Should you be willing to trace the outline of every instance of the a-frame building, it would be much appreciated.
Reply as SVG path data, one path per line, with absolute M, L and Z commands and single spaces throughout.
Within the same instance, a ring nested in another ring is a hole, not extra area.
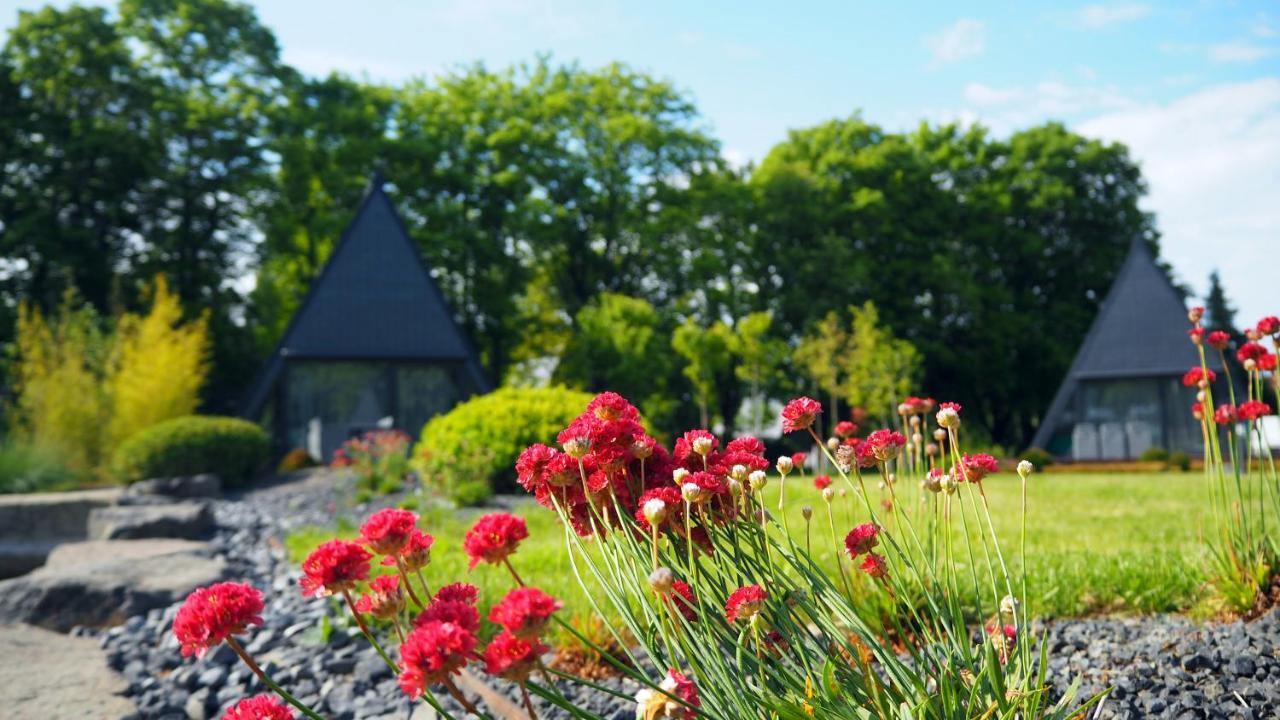
M 1135 240 L 1066 376 L 1035 436 L 1034 445 L 1046 449 L 1056 457 L 1074 460 L 1108 460 L 1137 459 L 1151 446 L 1195 455 L 1202 451 L 1201 431 L 1190 410 L 1196 389 L 1182 387 L 1181 377 L 1190 368 L 1199 364 L 1198 354 L 1188 338 L 1187 307 L 1143 240 Z
M 476 393 L 486 392 L 490 387 L 476 356 L 384 190 L 382 179 L 375 175 L 359 207 L 291 321 L 277 347 L 258 374 L 242 406 L 242 414 L 271 426 L 277 452 L 302 447 L 324 461 L 348 438 L 377 427 L 396 427 L 416 436 L 426 420 Z

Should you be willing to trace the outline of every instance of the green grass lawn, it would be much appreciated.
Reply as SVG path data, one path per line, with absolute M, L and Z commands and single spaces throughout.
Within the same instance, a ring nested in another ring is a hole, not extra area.
M 1202 475 L 1193 472 L 1161 474 L 1037 474 L 1030 477 L 1027 525 L 1028 592 L 1034 613 L 1055 616 L 1070 616 L 1101 612 L 1166 612 L 1188 610 L 1198 602 L 1203 576 L 1199 536 L 1201 523 L 1206 522 L 1207 498 Z M 590 616 L 592 604 L 575 579 L 564 545 L 564 536 L 554 514 L 529 501 L 515 512 L 527 518 L 530 536 L 512 560 L 525 580 L 561 598 L 574 615 Z M 469 572 L 460 539 L 482 511 L 430 509 L 423 512 L 423 527 L 437 538 L 432 561 L 425 574 L 432 589 L 451 582 L 469 581 L 483 589 L 482 604 L 493 603 L 513 585 L 504 569 L 485 565 Z M 804 525 L 800 507 L 809 503 L 815 510 L 811 531 L 814 555 L 834 570 L 834 554 L 822 499 L 807 479 L 792 478 L 787 487 L 788 522 L 794 535 L 803 543 Z M 985 482 L 1005 556 L 1016 566 L 1019 534 L 1019 482 L 1011 472 L 992 477 Z M 317 544 L 336 535 L 354 537 L 355 523 L 338 528 L 309 528 L 294 534 L 286 541 L 292 558 L 298 562 Z M 865 510 L 854 515 L 852 497 L 836 501 L 836 530 L 841 536 L 856 522 L 865 521 Z M 766 491 L 772 508 L 777 508 L 777 478 Z

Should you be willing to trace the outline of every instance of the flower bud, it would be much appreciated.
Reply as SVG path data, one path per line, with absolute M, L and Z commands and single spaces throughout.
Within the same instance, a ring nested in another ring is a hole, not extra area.
M 1243 366 L 1246 371 L 1251 373 L 1257 371 L 1257 361 L 1253 358 L 1248 358 L 1244 361 Z
M 839 495 L 842 499 L 846 497 L 847 495 L 847 489 L 843 488 L 839 488 Z
M 583 437 L 577 437 L 566 440 L 563 444 L 564 453 L 575 459 L 580 459 L 586 456 L 590 451 L 590 439 Z
M 711 452 L 713 445 L 713 440 L 708 437 L 696 437 L 691 443 L 693 451 L 699 455 L 705 457 Z
M 690 504 L 696 504 L 701 501 L 703 494 L 702 488 L 696 484 L 692 483 L 687 483 L 681 486 L 681 492 L 683 500 Z
M 834 452 L 840 445 L 839 438 L 832 437 L 827 439 L 826 445 L 829 450 Z
M 807 522 L 811 519 L 813 512 L 813 507 L 806 505 L 801 507 L 801 512 L 803 517 Z
M 887 485 L 885 481 L 883 480 L 882 480 L 878 482 L 878 489 L 882 491 L 886 489 Z
M 959 413 L 951 407 L 944 407 L 937 412 L 936 417 L 938 425 L 942 428 L 951 429 L 958 428 L 961 423 Z
M 743 484 L 736 479 L 730 478 L 727 483 L 731 496 L 735 498 L 741 496 L 743 489 Z
M 642 460 L 649 458 L 653 452 L 653 448 L 649 445 L 643 442 L 638 441 L 631 444 L 631 454 L 635 459 Z
M 745 465 L 736 464 L 731 467 L 729 474 L 729 477 L 738 481 L 741 482 L 747 479 L 748 469 Z
M 1255 328 L 1247 328 L 1244 332 L 1246 339 L 1251 342 L 1256 342 L 1262 338 L 1261 333 Z
M 767 483 L 767 474 L 761 470 L 757 470 L 750 473 L 749 478 L 749 483 L 751 488 L 756 491 L 760 491 Z
M 672 591 L 674 580 L 674 574 L 669 568 L 663 567 L 659 567 L 650 574 L 648 579 L 651 589 L 658 594 L 664 595 Z
M 936 456 L 939 452 L 939 448 L 937 444 L 930 442 L 925 445 L 925 451 L 927 456 L 932 457 Z
M 1000 612 L 1004 615 L 1011 616 L 1015 616 L 1019 603 L 1012 595 L 1006 595 L 1002 600 L 1000 606 Z
M 1035 469 L 1033 463 L 1027 460 L 1021 460 L 1017 466 L 1017 472 L 1021 478 L 1025 480 Z
M 672 474 L 673 482 L 678 486 L 683 485 L 683 482 L 690 473 L 688 470 L 682 467 L 677 467 Z
M 1206 399 L 1206 393 L 1202 390 L 1196 393 L 1196 398 L 1197 402 L 1203 403 Z
M 939 468 L 934 468 L 927 473 L 923 483 L 923 487 L 930 492 L 937 493 L 941 491 L 941 480 L 943 476 L 943 472 Z
M 890 485 L 896 484 L 897 480 L 896 473 L 888 473 L 887 478 Z
M 823 499 L 828 503 L 832 502 L 835 496 L 835 492 L 833 488 L 829 487 L 823 489 L 822 494 Z
M 920 445 L 923 441 L 923 436 L 919 431 L 912 433 L 912 442 L 916 445 Z
M 791 457 L 785 455 L 778 458 L 776 465 L 777 471 L 783 476 L 787 475 L 794 469 L 794 463 Z
M 666 502 L 659 498 L 652 498 L 645 502 L 642 509 L 644 517 L 651 525 L 656 526 L 661 524 L 666 518 L 668 514 Z
M 948 494 L 954 494 L 958 490 L 958 486 L 951 474 L 945 474 L 940 480 L 940 486 L 942 491 Z
M 1205 312 L 1205 307 L 1197 306 L 1191 308 L 1188 312 L 1188 321 L 1194 324 L 1200 322 Z
M 921 418 L 917 415 L 912 415 L 909 421 L 912 428 L 918 428 L 921 424 Z
M 913 411 L 913 407 L 908 403 L 903 402 L 898 405 L 897 410 L 900 415 L 910 415 Z

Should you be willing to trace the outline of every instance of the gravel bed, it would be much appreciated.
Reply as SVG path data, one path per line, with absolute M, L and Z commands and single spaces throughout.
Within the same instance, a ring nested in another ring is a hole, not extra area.
M 240 498 L 214 502 L 218 528 L 212 542 L 229 563 L 229 577 L 252 582 L 269 596 L 262 626 L 250 635 L 247 647 L 270 674 L 304 701 L 332 720 L 419 718 L 389 669 L 359 635 L 338 601 L 303 598 L 298 590 L 298 569 L 286 559 L 282 540 L 292 528 L 335 523 L 339 514 L 355 520 L 377 507 L 345 505 L 349 490 L 324 473 L 307 480 L 251 492 Z M 1083 676 L 1081 698 L 1110 688 L 1108 699 L 1090 717 L 1128 719 L 1147 718 L 1280 718 L 1280 609 L 1253 622 L 1202 625 L 1177 617 L 1089 619 L 1050 622 L 1050 670 L 1056 690 L 1061 693 L 1070 677 Z M 183 659 L 170 630 L 177 605 L 130 618 L 124 625 L 103 631 L 78 629 L 75 634 L 98 635 L 112 667 L 123 674 L 142 718 L 180 719 L 218 718 L 236 700 L 265 690 L 224 644 L 201 660 Z M 609 720 L 634 718 L 634 705 L 602 693 L 561 682 L 562 692 Z M 519 705 L 520 697 L 514 684 L 490 683 Z M 604 682 L 630 697 L 638 689 L 631 681 Z M 558 717 L 551 704 L 535 699 L 541 718 Z M 447 710 L 462 715 L 452 699 L 442 698 Z M 376 506 L 393 504 L 397 498 L 380 498 Z

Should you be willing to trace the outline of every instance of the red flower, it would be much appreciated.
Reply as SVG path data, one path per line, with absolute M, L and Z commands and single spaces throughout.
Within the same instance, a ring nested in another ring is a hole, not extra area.
M 430 552 L 434 542 L 434 537 L 415 528 L 410 535 L 408 540 L 396 556 L 389 556 L 383 559 L 381 564 L 385 566 L 395 566 L 397 556 L 407 572 L 413 572 L 427 566 L 430 560 Z
M 694 429 L 686 432 L 677 440 L 674 449 L 674 455 L 677 460 L 683 461 L 702 457 L 701 453 L 697 452 L 695 445 L 699 447 L 707 447 L 709 442 L 709 453 L 719 447 L 719 441 L 708 431 L 704 429 Z
M 689 708 L 700 708 L 700 701 L 697 689 L 692 679 L 674 669 L 670 669 L 667 676 L 659 686 L 663 690 L 682 701 L 684 705 L 677 705 L 673 709 L 668 704 L 668 716 L 672 718 L 679 718 L 683 720 L 688 720 L 696 717 L 696 712 Z
M 592 416 L 580 416 L 557 435 L 557 441 L 568 455 L 576 459 L 580 459 L 588 454 L 592 447 L 592 436 L 596 422 Z
M 202 657 L 207 650 L 219 644 L 231 636 L 245 632 L 249 625 L 262 625 L 262 619 L 260 615 L 264 608 L 263 596 L 260 591 L 245 583 L 223 582 L 195 590 L 187 598 L 176 614 L 173 625 L 173 631 L 180 644 L 183 656 L 196 655 Z
M 1237 414 L 1235 408 L 1228 404 L 1223 404 L 1218 407 L 1214 413 L 1214 422 L 1220 425 L 1225 425 L 1233 423 L 1237 421 Z
M 537 667 L 540 657 L 550 649 L 535 638 L 523 638 L 508 632 L 502 632 L 493 638 L 482 655 L 487 673 L 515 682 L 523 683 Z
M 1204 408 L 1203 403 L 1199 402 L 1194 402 L 1191 407 L 1191 411 L 1194 417 L 1198 420 L 1202 420 L 1204 416 Z
M 529 537 L 525 519 L 506 513 L 493 513 L 480 518 L 465 536 L 463 546 L 466 553 L 470 558 L 469 568 L 473 569 L 482 561 L 496 564 L 504 561 L 517 550 L 519 542 Z
M 674 596 L 673 601 L 676 607 L 688 622 L 695 622 L 698 618 L 698 613 L 696 607 L 696 599 L 689 585 L 685 581 L 679 580 L 674 580 L 672 584 L 672 588 Z
M 998 471 L 998 463 L 991 455 L 983 453 L 971 455 L 963 455 L 960 465 L 963 471 L 963 479 L 972 482 L 979 482 L 989 475 Z
M 796 452 L 791 455 L 792 462 L 794 467 L 803 469 L 807 458 L 807 452 Z
M 725 606 L 726 619 L 731 623 L 741 620 L 750 620 L 759 614 L 763 609 L 768 593 L 760 585 L 749 585 L 737 589 L 729 597 Z
M 1203 341 L 1205 333 L 1204 329 L 1200 327 L 1194 327 L 1186 332 L 1194 345 L 1201 345 Z
M 399 682 L 405 693 L 414 698 L 422 696 L 428 686 L 442 682 L 465 666 L 476 645 L 476 638 L 473 633 L 453 623 L 433 621 L 418 626 L 409 633 L 401 647 L 401 657 Z
M 1236 355 L 1239 362 L 1244 363 L 1248 360 L 1252 359 L 1256 362 L 1259 358 L 1268 353 L 1263 346 L 1255 342 L 1246 342 L 1237 349 Z
M 302 565 L 304 575 L 300 582 L 304 595 L 322 597 L 349 590 L 355 587 L 356 583 L 367 579 L 369 575 L 371 554 L 364 549 L 359 543 L 335 539 L 322 544 L 305 559 Z
M 527 447 L 520 455 L 516 462 L 517 480 L 527 492 L 533 492 L 547 481 L 547 470 L 551 464 L 560 453 L 545 445 L 539 443 Z
M 399 585 L 400 579 L 398 575 L 384 575 L 376 578 L 370 583 L 369 592 L 361 596 L 357 601 L 355 605 L 357 611 L 365 614 L 369 614 L 381 620 L 390 620 L 396 617 L 405 605 L 405 596 Z
M 845 542 L 846 548 L 851 558 L 855 558 L 865 553 L 870 553 L 878 544 L 878 535 L 881 527 L 873 523 L 864 523 L 853 528 L 846 537 Z
M 290 708 L 269 695 L 260 695 L 242 700 L 227 710 L 221 720 L 294 720 L 295 716 Z
M 1202 379 L 1207 379 L 1208 384 L 1216 381 L 1216 373 L 1211 370 L 1205 370 L 1199 367 L 1194 367 L 1187 371 L 1182 380 L 1183 384 L 1188 387 L 1198 386 Z
M 871 447 L 871 451 L 879 461 L 884 462 L 896 458 L 906 443 L 906 437 L 897 431 L 883 429 L 872 432 L 865 441 Z M 946 403 L 944 407 L 950 404 Z
M 383 555 L 393 555 L 399 552 L 409 540 L 416 527 L 418 518 L 417 514 L 407 510 L 396 508 L 386 508 L 373 513 L 361 528 L 360 541 L 368 546 L 375 553 Z
M 645 688 L 639 691 L 636 696 L 637 706 L 636 717 L 646 720 L 695 720 L 700 703 L 697 690 L 692 680 L 672 668 L 663 680 L 658 684 L 657 689 Z
M 621 419 L 636 420 L 639 416 L 638 410 L 622 396 L 614 392 L 604 392 L 595 396 L 587 406 L 586 411 L 602 421 L 613 421 Z
M 552 614 L 563 607 L 562 603 L 539 589 L 531 587 L 520 587 L 511 591 L 497 604 L 492 607 L 489 614 L 489 620 L 502 626 L 509 632 L 520 637 L 535 637 L 543 632 Z
M 1218 350 L 1225 350 L 1230 343 L 1230 336 L 1225 331 L 1217 330 L 1209 333 L 1206 340 L 1208 345 Z
M 1257 420 L 1271 413 L 1271 408 L 1267 403 L 1256 400 L 1250 400 L 1240 405 L 1238 409 L 1238 415 L 1240 419 L 1247 422 Z
M 878 555 L 874 553 L 869 553 L 860 565 L 860 569 L 873 578 L 883 578 L 887 572 L 887 565 L 883 556 Z
M 762 457 L 766 449 L 764 443 L 760 440 L 751 436 L 744 436 L 735 439 L 729 442 L 726 447 L 726 453 L 746 453 Z
M 693 484 L 700 488 L 703 492 L 703 500 L 707 500 L 716 495 L 722 494 L 728 491 L 727 485 L 717 476 L 709 472 L 698 471 L 690 474 L 684 479 L 683 484 Z
M 463 628 L 472 633 L 478 632 L 480 625 L 480 614 L 474 605 L 461 600 L 443 600 L 435 599 L 414 619 L 414 626 L 420 626 L 432 622 L 451 623 Z
M 875 448 L 870 442 L 862 441 L 855 446 L 855 457 L 857 465 L 861 468 L 865 469 L 875 467 L 879 461 L 876 455 Z
M 1257 360 L 1258 370 L 1274 372 L 1277 368 L 1277 355 L 1268 352 L 1260 356 Z
M 807 397 L 799 397 L 788 402 L 782 411 L 781 416 L 783 420 L 782 431 L 786 433 L 807 429 L 812 426 L 816 419 L 822 412 L 822 406 L 818 401 Z
M 840 421 L 835 425 L 834 430 L 835 436 L 842 439 L 847 438 L 853 435 L 857 432 L 857 425 L 849 421 Z
M 1198 323 L 1202 318 L 1205 312 L 1205 308 L 1202 306 L 1194 306 L 1188 310 L 1188 318 L 1191 323 Z
M 1256 330 L 1261 335 L 1275 335 L 1280 334 L 1280 318 L 1273 316 L 1268 316 L 1263 318 L 1257 323 Z
M 939 405 L 939 411 L 944 409 L 953 411 L 956 413 L 960 413 L 962 409 L 961 404 L 953 402 L 944 402 Z
M 816 475 L 813 480 L 814 488 L 820 491 L 832 485 L 832 479 L 827 475 Z
M 454 583 L 440 588 L 436 593 L 433 599 L 435 601 L 457 601 L 472 605 L 476 605 L 479 595 L 479 591 L 476 586 L 466 583 Z

